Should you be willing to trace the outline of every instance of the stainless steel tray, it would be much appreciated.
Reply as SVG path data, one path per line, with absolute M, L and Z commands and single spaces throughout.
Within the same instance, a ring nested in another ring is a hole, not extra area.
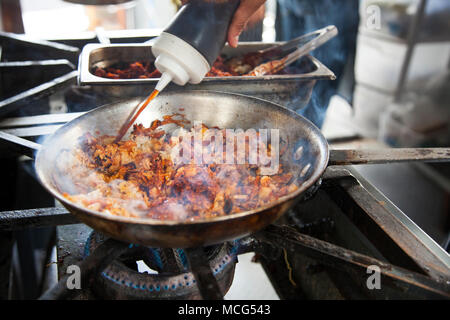
M 301 69 L 296 73 L 284 75 L 271 75 L 254 77 L 246 76 L 218 77 L 207 77 L 199 84 L 187 84 L 184 88 L 194 90 L 209 90 L 244 94 L 268 100 L 295 110 L 300 108 L 308 103 L 314 86 L 317 80 L 334 80 L 336 75 L 314 57 L 307 55 L 301 59 Z M 78 84 L 91 86 L 99 92 L 107 95 L 119 97 L 128 97 L 140 95 L 147 95 L 149 91 L 153 89 L 159 79 L 155 78 L 149 79 L 109 79 L 96 76 L 90 71 L 95 67 L 108 67 L 118 62 L 151 61 L 155 59 L 151 51 L 151 42 L 142 44 L 88 44 L 83 48 L 80 58 Z M 233 57 L 250 52 L 267 48 L 279 43 L 243 42 L 237 48 L 225 47 L 221 53 L 227 57 Z M 173 90 L 183 88 L 171 83 L 166 90 Z

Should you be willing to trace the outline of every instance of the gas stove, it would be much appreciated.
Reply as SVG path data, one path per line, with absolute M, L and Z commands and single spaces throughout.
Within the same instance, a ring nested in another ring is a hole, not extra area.
M 222 299 L 232 283 L 235 267 L 239 265 L 239 256 L 246 253 L 254 253 L 254 261 L 260 263 L 280 299 L 423 299 L 448 297 L 449 280 L 448 267 L 448 254 L 424 233 L 386 198 L 369 184 L 351 168 L 329 169 L 326 173 L 320 187 L 311 198 L 296 205 L 279 221 L 260 232 L 244 238 L 209 247 L 183 249 L 149 248 L 108 239 L 78 221 L 64 209 L 58 207 L 23 210 L 5 211 L 1 213 L 0 226 L 3 235 L 26 228 L 56 227 L 57 267 L 61 286 L 46 292 L 42 298 L 105 299 Z M 68 270 L 77 264 L 85 275 L 80 290 L 69 290 L 66 286 Z M 380 289 L 372 288 L 368 284 L 371 269 L 380 272 Z M 144 263 L 149 267 L 150 273 L 139 271 L 138 262 Z
M 95 34 L 49 42 L 34 41 L 8 34 L 2 34 L 3 57 L 0 67 L 8 71 L 2 72 L 2 100 L 0 104 L 0 142 L 2 167 L 6 170 L 2 183 L 2 206 L 0 216 L 0 298 L 85 299 L 223 299 L 235 284 L 234 279 L 243 255 L 253 254 L 253 261 L 261 266 L 279 299 L 448 299 L 450 295 L 450 258 L 447 252 L 428 236 L 388 199 L 352 167 L 329 167 L 316 187 L 276 223 L 250 236 L 207 247 L 193 248 L 150 248 L 110 239 L 80 222 L 43 190 L 34 177 L 33 163 L 13 142 L 15 136 L 36 141 L 92 108 L 112 101 L 110 96 L 103 96 L 93 88 L 76 86 L 78 50 L 86 44 L 99 41 Z M 151 33 L 119 33 L 108 36 L 112 43 L 144 42 L 152 38 Z M 77 267 L 83 270 L 79 289 L 66 286 L 72 270 Z M 52 267 L 56 270 L 58 283 L 51 282 L 48 270 Z M 35 250 L 42 253 L 40 259 L 36 259 Z M 10 80 L 21 78 L 17 83 Z

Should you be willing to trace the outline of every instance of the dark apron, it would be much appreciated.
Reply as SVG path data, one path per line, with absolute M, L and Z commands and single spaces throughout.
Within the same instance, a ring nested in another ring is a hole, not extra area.
M 318 126 L 322 126 L 326 111 L 331 97 L 336 94 L 340 94 L 351 103 L 354 83 L 353 69 L 356 43 L 356 39 L 359 21 L 359 0 L 277 0 L 277 7 L 276 32 L 278 41 L 285 41 L 306 33 L 322 28 L 328 25 L 335 25 L 339 31 L 339 35 L 312 53 L 317 58 L 336 74 L 338 80 L 332 81 L 318 81 L 315 87 L 309 104 L 305 107 L 296 111 L 310 120 Z

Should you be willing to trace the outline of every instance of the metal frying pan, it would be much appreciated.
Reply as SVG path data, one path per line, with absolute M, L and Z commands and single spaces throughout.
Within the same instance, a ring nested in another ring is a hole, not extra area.
M 319 179 L 329 164 L 329 151 L 327 142 L 318 128 L 301 116 L 283 107 L 267 101 L 247 96 L 206 91 L 183 91 L 163 92 L 143 113 L 137 121 L 148 125 L 153 119 L 161 119 L 163 115 L 169 115 L 182 112 L 190 122 L 201 120 L 205 125 L 231 129 L 279 129 L 282 145 L 288 147 L 279 162 L 290 166 L 300 186 L 298 190 L 279 199 L 268 205 L 251 211 L 192 222 L 166 221 L 141 218 L 133 218 L 121 217 L 89 210 L 66 200 L 61 194 L 66 190 L 60 190 L 63 179 L 55 168 L 62 151 L 72 149 L 78 142 L 78 138 L 87 132 L 114 135 L 141 98 L 135 98 L 97 108 L 66 124 L 46 139 L 36 155 L 35 165 L 37 174 L 44 187 L 81 221 L 99 231 L 119 240 L 154 247 L 166 247 L 179 248 L 209 245 L 241 237 L 256 232 L 273 222 L 282 215 L 299 199 L 301 194 L 314 185 Z M 423 160 L 450 159 L 450 149 L 439 150 L 438 154 L 431 154 L 423 151 L 409 155 L 401 160 Z M 337 163 L 349 163 L 345 159 L 349 156 L 348 151 L 335 154 L 339 158 Z M 356 157 L 360 163 L 367 163 L 371 159 Z

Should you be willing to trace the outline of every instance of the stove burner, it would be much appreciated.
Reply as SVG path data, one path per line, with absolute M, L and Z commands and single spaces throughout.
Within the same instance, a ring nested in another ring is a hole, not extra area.
M 95 278 L 92 287 L 98 297 L 110 299 L 202 299 L 193 274 L 190 270 L 184 249 L 172 249 L 150 248 L 138 245 L 130 244 L 128 251 L 104 269 L 100 276 Z M 211 269 L 222 292 L 226 293 L 231 285 L 237 260 L 237 243 L 231 243 L 227 242 L 216 246 L 204 247 L 205 255 L 210 263 Z M 87 240 L 85 248 L 85 258 L 102 243 L 107 239 L 103 234 L 93 231 Z M 141 260 L 156 273 L 142 273 L 138 271 L 136 262 Z

